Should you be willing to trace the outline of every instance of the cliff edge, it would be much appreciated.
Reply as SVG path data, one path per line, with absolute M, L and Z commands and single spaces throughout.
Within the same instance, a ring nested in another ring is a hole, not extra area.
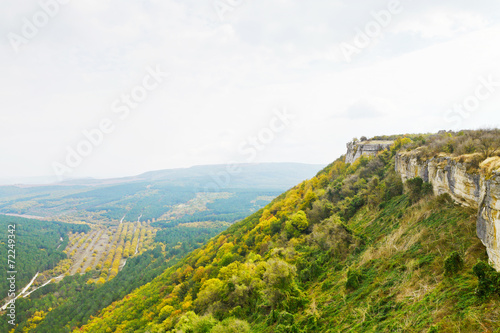
M 368 156 L 374 156 L 380 151 L 390 148 L 394 141 L 370 140 L 365 141 L 354 141 L 347 143 L 347 152 L 345 162 L 348 163 L 352 163 L 356 160 L 363 155 Z
M 461 163 L 458 158 L 448 157 L 435 157 L 428 160 L 422 160 L 416 151 L 397 153 L 395 169 L 405 181 L 412 178 L 419 177 L 432 184 L 436 195 L 447 193 L 458 203 L 478 210 L 476 229 L 477 235 L 487 249 L 488 257 L 496 270 L 500 272 L 500 157 L 492 157 L 482 162 L 479 173 L 469 173 L 465 164 Z

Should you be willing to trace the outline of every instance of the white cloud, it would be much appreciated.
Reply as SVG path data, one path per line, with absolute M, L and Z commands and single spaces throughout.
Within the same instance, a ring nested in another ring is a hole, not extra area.
M 322 1 L 306 2 L 297 0 L 245 1 L 221 22 L 212 8 L 212 2 L 161 0 L 128 1 L 108 0 L 90 0 L 82 2 L 71 2 L 18 53 L 13 52 L 7 38 L 0 39 L 0 98 L 3 104 L 0 110 L 0 154 L 8 157 L 8 163 L 0 164 L 0 179 L 12 176 L 35 176 L 51 173 L 51 162 L 64 156 L 66 147 L 79 141 L 82 129 L 91 129 L 111 113 L 110 104 L 141 81 L 147 66 L 158 64 L 172 73 L 171 77 L 138 108 L 129 119 L 118 124 L 115 132 L 75 171 L 75 175 L 106 176 L 131 174 L 148 170 L 208 163 L 223 163 L 237 155 L 237 144 L 266 125 L 274 107 L 287 106 L 297 114 L 297 121 L 258 156 L 258 161 L 298 161 L 325 164 L 344 152 L 344 142 L 355 136 L 407 132 L 423 132 L 447 126 L 441 115 L 454 101 L 462 99 L 476 83 L 477 77 L 498 70 L 500 18 L 494 12 L 500 6 L 492 0 L 472 5 L 466 1 L 418 2 L 404 3 L 405 10 L 371 47 L 363 51 L 350 65 L 338 58 L 338 45 L 352 37 L 371 18 L 370 13 L 387 7 L 387 1 Z M 1 35 L 19 31 L 24 17 L 31 17 L 39 8 L 38 1 L 8 1 L 0 3 Z M 498 99 L 491 98 L 469 123 L 473 126 L 491 122 Z M 354 106 L 357 114 L 349 113 L 351 120 L 344 117 Z
M 350 119 L 367 119 L 380 117 L 382 115 L 380 111 L 375 107 L 369 103 L 365 101 L 359 101 L 349 107 L 345 113 L 344 116 Z

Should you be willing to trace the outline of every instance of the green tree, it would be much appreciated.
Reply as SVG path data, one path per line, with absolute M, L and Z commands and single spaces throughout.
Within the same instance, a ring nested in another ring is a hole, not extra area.
M 405 184 L 408 192 L 409 198 L 412 203 L 414 203 L 421 199 L 422 197 L 427 195 L 432 194 L 433 190 L 432 184 L 423 181 L 421 177 L 415 177 L 417 178 L 409 179 Z
M 307 218 L 307 217 L 304 211 L 301 210 L 294 214 L 291 219 L 292 223 L 292 224 L 297 230 L 301 232 L 305 230 L 306 230 L 309 225 Z
M 228 318 L 223 321 L 215 326 L 210 332 L 211 333 L 249 333 L 250 331 L 250 326 L 246 321 L 233 318 Z
M 202 286 L 195 303 L 196 308 L 204 313 L 207 309 L 215 307 L 219 302 L 222 296 L 224 283 L 220 280 L 216 278 L 212 279 L 208 279 Z
M 296 267 L 280 259 L 275 258 L 268 260 L 265 264 L 265 271 L 263 275 L 263 280 L 266 286 L 263 291 L 263 294 L 269 302 L 273 309 L 283 306 L 287 296 L 290 295 L 289 291 L 292 290 L 295 285 L 295 279 L 297 272 Z

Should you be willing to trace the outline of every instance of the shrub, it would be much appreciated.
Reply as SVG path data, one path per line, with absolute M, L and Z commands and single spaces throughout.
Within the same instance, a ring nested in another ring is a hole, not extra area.
M 214 327 L 212 329 L 209 333 L 249 333 L 250 331 L 250 325 L 245 321 L 233 318 L 228 318 L 218 324 Z
M 478 136 L 479 145 L 478 149 L 482 154 L 484 159 L 494 156 L 498 155 L 500 152 L 500 136 L 498 130 L 481 130 L 477 132 Z
M 398 151 L 405 146 L 410 144 L 413 141 L 409 138 L 405 137 L 398 137 L 394 142 L 390 149 L 391 153 L 395 154 Z
M 217 321 L 213 316 L 210 315 L 206 316 L 200 317 L 195 321 L 194 326 L 194 331 L 200 333 L 209 333 L 217 323 Z
M 198 317 L 193 311 L 189 311 L 184 314 L 179 320 L 175 326 L 176 331 L 194 333 L 194 323 L 198 318 Z
M 444 194 L 439 195 L 436 200 L 437 204 L 443 206 L 452 205 L 454 202 L 451 196 L 447 193 L 442 193 Z
M 362 281 L 363 277 L 360 271 L 350 268 L 349 269 L 347 273 L 347 279 L 345 285 L 346 289 L 354 290 L 358 288 Z
M 355 215 L 359 208 L 361 208 L 365 203 L 364 199 L 361 195 L 356 195 L 353 197 L 346 198 L 342 204 L 340 213 L 338 214 L 345 220 L 343 221 L 347 221 Z
M 410 179 L 405 183 L 409 198 L 411 203 L 414 203 L 418 201 L 423 197 L 429 195 L 433 193 L 433 187 L 431 183 L 427 183 L 423 181 L 421 177 L 415 177 L 417 178 Z
M 433 185 L 429 182 L 424 182 L 422 185 L 421 191 L 421 195 L 423 196 L 432 195 L 433 193 Z
M 500 153 L 500 130 L 496 129 L 482 129 L 480 130 L 474 130 L 462 131 L 457 133 L 453 132 L 440 132 L 440 133 L 428 136 L 427 139 L 421 142 L 422 147 L 420 156 L 430 158 L 444 152 L 450 155 L 457 156 L 479 153 L 482 160 L 483 160 L 489 157 L 496 156 Z M 412 146 L 412 148 L 416 148 L 416 146 Z
M 307 239 L 309 244 L 318 247 L 321 251 L 337 258 L 344 259 L 348 255 L 351 250 L 351 245 L 357 241 L 350 230 L 346 226 L 341 223 L 341 221 L 337 215 L 333 215 L 333 216 L 314 226 L 312 231 Z
M 292 224 L 295 228 L 301 232 L 305 230 L 309 225 L 306 215 L 304 212 L 304 211 L 301 210 L 294 214 L 291 219 L 292 223 Z
M 468 138 L 464 140 L 457 144 L 457 146 L 454 151 L 457 155 L 461 155 L 472 154 L 476 152 L 478 144 L 472 138 Z
M 394 197 L 399 196 L 403 194 L 403 183 L 400 176 L 394 171 L 392 169 L 391 172 L 386 178 L 385 182 L 385 200 L 388 201 Z
M 454 251 L 445 259 L 444 264 L 445 271 L 445 275 L 450 276 L 451 276 L 457 273 L 462 269 L 464 264 L 462 258 L 458 252 Z
M 320 222 L 325 219 L 329 218 L 333 213 L 333 209 L 334 209 L 332 204 L 326 200 L 318 200 L 313 203 L 312 208 L 313 209 L 307 210 L 307 218 L 311 224 L 316 224 Z
M 285 230 L 286 234 L 289 239 L 295 237 L 297 237 L 308 228 L 309 224 L 307 217 L 304 211 L 300 210 L 297 213 L 291 216 L 290 220 L 287 221 L 285 225 Z
M 500 284 L 500 274 L 496 272 L 494 268 L 487 263 L 483 261 L 479 261 L 473 268 L 473 272 L 478 279 L 478 285 L 476 289 L 475 294 L 479 297 L 484 298 L 488 297 L 494 293 L 499 293 Z
M 270 229 L 272 235 L 273 235 L 280 232 L 282 227 L 283 221 L 281 220 L 275 219 L 271 222 Z

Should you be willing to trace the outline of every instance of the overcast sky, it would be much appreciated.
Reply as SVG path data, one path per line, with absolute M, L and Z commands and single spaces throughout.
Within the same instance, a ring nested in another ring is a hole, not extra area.
M 468 1 L 446 0 L 442 1 L 314 0 L 93 0 L 78 1 L 57 0 L 2 0 L 0 6 L 0 179 L 54 175 L 59 171 L 63 177 L 107 177 L 131 175 L 151 170 L 235 162 L 284 162 L 329 163 L 345 152 L 345 143 L 354 137 L 413 132 L 432 132 L 441 129 L 475 128 L 500 125 L 500 4 L 498 0 Z M 107 132 L 100 137 L 94 130 L 103 123 Z M 72 157 L 68 160 L 69 150 L 78 154 L 78 148 L 87 156 Z M 95 133 L 91 144 L 82 131 Z M 129 105 L 122 99 L 134 94 Z

